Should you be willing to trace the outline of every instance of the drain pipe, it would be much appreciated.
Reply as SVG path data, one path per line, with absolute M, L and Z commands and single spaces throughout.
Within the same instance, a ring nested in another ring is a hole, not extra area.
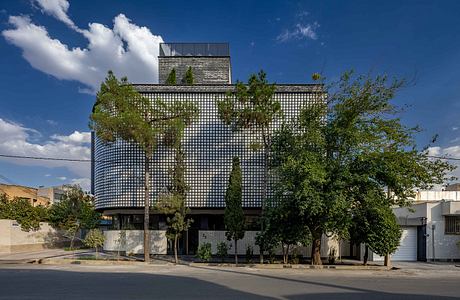
M 433 262 L 434 262 L 436 258 L 435 253 L 435 228 L 436 228 L 435 224 L 432 224 L 431 228 L 432 230 L 432 246 Z

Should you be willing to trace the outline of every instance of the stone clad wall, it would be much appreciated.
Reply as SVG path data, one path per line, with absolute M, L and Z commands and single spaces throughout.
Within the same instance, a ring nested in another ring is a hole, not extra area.
M 199 244 L 207 243 L 211 243 L 211 250 L 213 254 L 217 254 L 217 244 L 220 242 L 225 242 L 232 247 L 228 250 L 228 254 L 234 254 L 234 242 L 226 240 L 225 231 L 211 231 L 199 230 Z M 253 249 L 253 255 L 259 255 L 260 248 L 255 244 L 255 238 L 258 232 L 259 231 L 246 231 L 243 239 L 238 241 L 238 255 L 245 255 L 247 246 L 250 245 Z M 336 256 L 340 256 L 337 250 L 339 247 L 337 240 L 333 238 L 329 238 L 323 234 L 322 240 L 321 255 L 323 257 L 328 257 L 329 252 L 332 248 L 336 249 Z M 298 254 L 305 257 L 309 257 L 311 253 L 311 245 L 306 247 L 298 247 Z M 341 256 L 349 256 L 349 243 L 341 243 Z M 282 255 L 282 250 L 281 247 L 275 250 L 277 255 Z
M 185 73 L 189 66 L 191 66 L 194 77 L 194 84 L 231 84 L 231 74 L 230 57 L 159 57 L 159 83 L 164 84 L 169 74 L 173 68 L 176 70 L 176 81 L 179 85 L 184 77 Z
M 143 234 L 144 234 L 143 230 L 108 230 L 104 232 L 105 240 L 104 244 L 103 249 L 107 251 L 122 251 L 127 253 L 138 254 L 143 254 L 143 240 L 144 242 Z M 166 230 L 150 230 L 150 236 L 151 254 L 167 254 L 167 245 Z

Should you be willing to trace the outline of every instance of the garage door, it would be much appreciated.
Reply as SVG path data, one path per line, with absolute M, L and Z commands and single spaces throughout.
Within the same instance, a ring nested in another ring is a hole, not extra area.
M 416 227 L 402 227 L 402 233 L 401 238 L 400 245 L 396 251 L 396 252 L 391 255 L 391 259 L 394 261 L 417 261 L 417 232 Z M 375 254 L 373 255 L 374 261 L 383 261 L 384 257 L 379 256 Z

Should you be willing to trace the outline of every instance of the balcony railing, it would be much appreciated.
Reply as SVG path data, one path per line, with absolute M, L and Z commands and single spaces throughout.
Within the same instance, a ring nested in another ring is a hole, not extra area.
M 160 57 L 163 56 L 169 57 L 172 56 L 229 56 L 229 43 L 160 43 Z

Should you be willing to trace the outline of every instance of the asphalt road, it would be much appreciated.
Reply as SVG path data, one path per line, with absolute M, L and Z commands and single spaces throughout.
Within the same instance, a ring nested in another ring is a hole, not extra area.
M 76 265 L 60 266 L 25 265 L 0 265 L 0 299 L 115 299 L 271 299 L 420 299 L 460 299 L 460 271 L 435 271 L 429 272 L 419 271 L 350 271 L 328 270 L 266 270 L 243 268 L 223 268 L 176 266 L 91 266 Z

